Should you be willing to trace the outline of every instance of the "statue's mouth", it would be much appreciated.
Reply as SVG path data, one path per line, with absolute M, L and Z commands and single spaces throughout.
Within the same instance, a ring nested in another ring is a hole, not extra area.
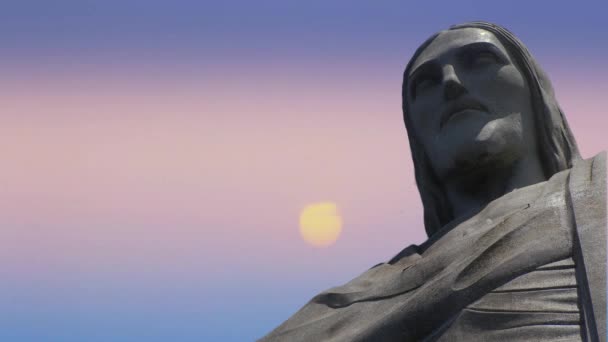
M 487 112 L 487 108 L 480 103 L 476 100 L 470 97 L 465 97 L 450 103 L 442 113 L 440 120 L 440 129 L 455 115 L 469 110 L 482 111 Z

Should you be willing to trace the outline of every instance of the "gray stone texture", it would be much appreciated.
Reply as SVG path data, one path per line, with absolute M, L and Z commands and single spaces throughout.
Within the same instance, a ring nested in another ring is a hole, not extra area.
M 421 245 L 410 245 L 387 262 L 376 265 L 348 283 L 318 294 L 288 320 L 264 337 L 261 341 L 606 341 L 606 152 L 587 160 L 580 157 L 574 138 L 556 100 L 549 80 L 521 42 L 505 28 L 485 22 L 473 22 L 455 26 L 434 35 L 421 45 L 406 67 L 402 92 L 404 119 L 410 143 L 418 187 L 424 207 L 424 220 L 429 239 Z

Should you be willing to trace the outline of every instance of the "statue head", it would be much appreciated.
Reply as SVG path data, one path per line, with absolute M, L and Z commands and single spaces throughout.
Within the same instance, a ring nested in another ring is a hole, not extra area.
M 417 49 L 407 66 L 404 75 L 402 93 L 404 119 L 414 163 L 416 180 L 423 204 L 425 228 L 429 236 L 455 217 L 446 196 L 445 181 L 463 174 L 474 175 L 481 170 L 487 171 L 508 166 L 532 155 L 540 161 L 545 180 L 555 173 L 569 168 L 579 156 L 575 141 L 555 97 L 549 80 L 522 43 L 509 31 L 499 26 L 483 22 L 473 22 L 451 27 L 432 36 Z

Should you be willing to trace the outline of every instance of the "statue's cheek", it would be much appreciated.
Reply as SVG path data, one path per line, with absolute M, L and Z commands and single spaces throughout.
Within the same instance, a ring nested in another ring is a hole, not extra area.
M 521 72 L 512 64 L 501 67 L 495 74 L 494 81 L 495 85 L 499 85 L 503 92 L 506 90 L 523 90 L 528 89 L 528 87 L 525 79 Z

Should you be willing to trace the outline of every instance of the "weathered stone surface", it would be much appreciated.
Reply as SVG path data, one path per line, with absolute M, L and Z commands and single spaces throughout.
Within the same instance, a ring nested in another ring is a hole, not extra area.
M 606 341 L 606 153 L 587 160 L 581 159 L 573 136 L 554 96 L 549 80 L 520 41 L 504 28 L 483 21 L 454 26 L 433 36 L 416 51 L 405 70 L 402 95 L 404 116 L 419 189 L 424 208 L 425 226 L 429 239 L 419 246 L 410 245 L 388 262 L 379 264 L 346 284 L 320 293 L 290 318 L 261 340 L 266 341 Z

